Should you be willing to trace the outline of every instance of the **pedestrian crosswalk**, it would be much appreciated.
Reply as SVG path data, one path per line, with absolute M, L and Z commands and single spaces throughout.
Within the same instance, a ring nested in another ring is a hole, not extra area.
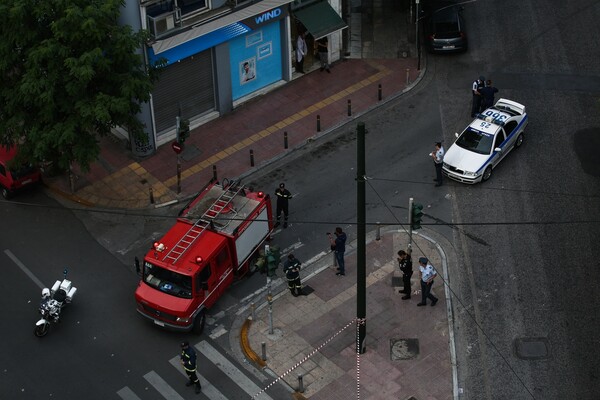
M 249 399 L 261 392 L 261 388 L 232 362 L 208 342 L 204 340 L 195 345 L 198 355 L 199 377 L 202 388 L 201 396 L 194 395 L 194 398 L 207 398 L 211 400 L 230 400 L 234 397 L 241 399 Z M 162 377 L 156 372 L 152 370 L 143 375 L 144 380 L 163 398 L 169 400 L 185 400 L 184 396 L 189 396 L 190 392 L 185 390 L 182 384 L 186 381 L 187 377 L 181 366 L 179 354 L 169 360 L 169 364 L 181 374 L 183 379 L 172 386 Z M 227 377 L 216 382 L 207 380 L 201 371 L 206 368 L 205 364 L 201 365 L 205 360 L 209 361 L 211 366 L 216 367 L 221 373 Z M 139 396 L 130 388 L 126 386 L 115 393 L 123 400 L 140 400 L 146 396 L 145 392 Z M 260 400 L 273 400 L 267 393 L 262 393 L 255 399 Z M 174 387 L 181 388 L 181 395 Z

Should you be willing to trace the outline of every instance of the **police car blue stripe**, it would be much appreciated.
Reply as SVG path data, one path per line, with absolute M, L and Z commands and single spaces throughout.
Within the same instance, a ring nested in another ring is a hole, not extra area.
M 507 143 L 512 136 L 516 134 L 527 120 L 528 119 L 528 115 L 526 115 L 523 119 L 515 128 L 505 139 L 500 145 L 501 148 L 505 143 Z M 482 170 L 489 164 L 493 157 L 494 157 L 498 154 L 494 153 L 482 164 L 482 166 L 476 171 L 476 175 L 477 174 Z

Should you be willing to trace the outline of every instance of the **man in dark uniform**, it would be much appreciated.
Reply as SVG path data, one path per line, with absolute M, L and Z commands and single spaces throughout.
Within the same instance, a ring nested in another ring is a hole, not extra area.
M 188 342 L 186 341 L 181 343 L 181 362 L 187 375 L 189 379 L 185 386 L 190 386 L 195 385 L 195 392 L 200 393 L 201 389 L 201 385 L 196 373 L 196 354 L 193 348 L 190 347 Z
M 479 79 L 475 80 L 472 85 L 472 92 L 473 96 L 472 107 L 472 112 L 471 117 L 475 117 L 478 112 L 479 114 L 481 107 L 482 101 L 482 97 L 480 91 L 485 85 L 485 78 L 482 76 L 480 76 Z
M 279 188 L 275 192 L 277 198 L 276 207 L 276 223 L 273 227 L 278 227 L 280 224 L 280 220 L 282 211 L 284 215 L 284 223 L 283 227 L 287 229 L 288 223 L 288 200 L 293 197 L 290 192 L 286 189 L 284 183 L 280 183 Z
M 301 263 L 293 254 L 289 254 L 287 259 L 284 263 L 284 267 L 283 269 L 287 279 L 288 283 L 288 287 L 294 297 L 301 295 L 306 295 L 302 290 L 302 286 L 299 272 L 301 267 Z
M 482 102 L 481 111 L 483 111 L 490 107 L 494 106 L 494 99 L 495 95 L 498 91 L 497 87 L 492 86 L 492 81 L 487 79 L 485 87 L 479 90 L 482 98 Z
M 403 282 L 404 288 L 398 292 L 405 294 L 402 298 L 402 300 L 411 299 L 411 278 L 413 273 L 411 256 L 403 250 L 397 252 L 399 257 L 398 256 L 399 267 L 403 275 Z

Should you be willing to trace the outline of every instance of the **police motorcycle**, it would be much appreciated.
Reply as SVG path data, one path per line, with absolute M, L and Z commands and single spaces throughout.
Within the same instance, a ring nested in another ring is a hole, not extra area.
M 60 314 L 63 307 L 71 302 L 77 290 L 77 288 L 73 286 L 71 281 L 66 279 L 68 270 L 65 268 L 63 272 L 64 276 L 63 281 L 57 280 L 50 289 L 46 288 L 42 289 L 42 297 L 38 312 L 43 316 L 41 318 L 36 324 L 34 331 L 35 336 L 42 337 L 46 335 L 49 331 L 51 322 L 56 323 L 60 321 Z

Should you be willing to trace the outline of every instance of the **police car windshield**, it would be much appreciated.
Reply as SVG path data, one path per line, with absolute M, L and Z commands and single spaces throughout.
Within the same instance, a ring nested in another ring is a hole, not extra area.
M 455 143 L 458 146 L 467 150 L 480 154 L 490 154 L 492 148 L 493 140 L 493 135 L 489 135 L 476 130 L 469 127 L 469 128 L 462 133 Z
M 149 285 L 163 292 L 174 296 L 188 299 L 192 299 L 192 280 L 190 276 L 180 274 L 176 272 L 165 269 L 145 261 L 144 268 L 143 280 Z

